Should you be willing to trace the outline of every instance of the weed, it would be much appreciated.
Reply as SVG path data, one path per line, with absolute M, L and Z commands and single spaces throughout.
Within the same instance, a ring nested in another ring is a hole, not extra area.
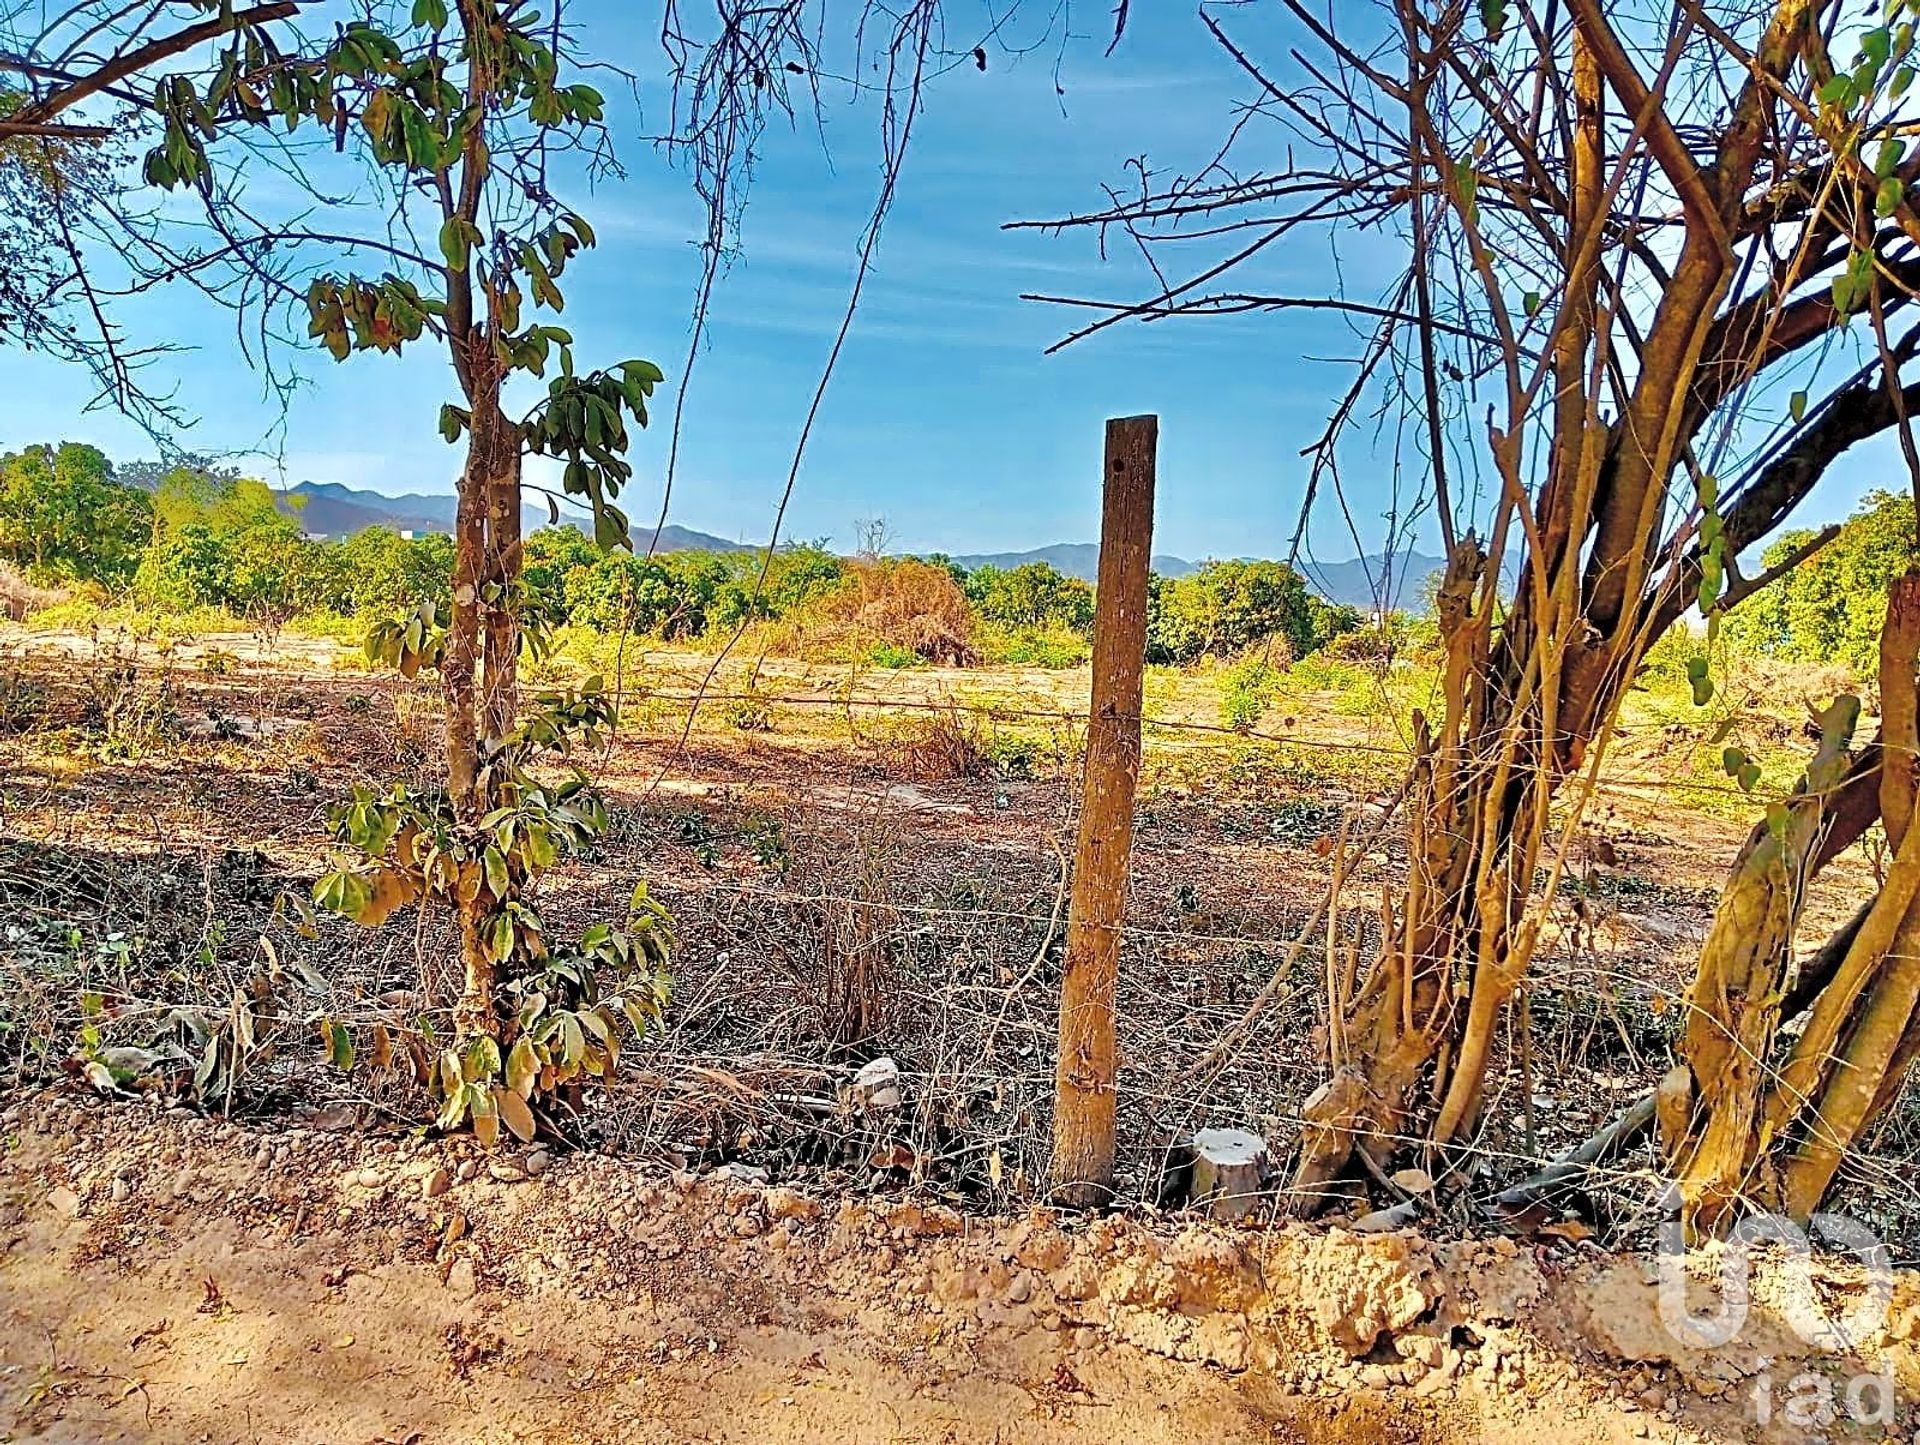
M 976 717 L 950 700 L 945 705 L 905 720 L 891 730 L 897 770 L 912 781 L 944 781 L 987 776 L 991 766 Z
M 46 725 L 48 696 L 46 687 L 14 665 L 0 665 L 0 733 L 18 733 L 38 730 Z
M 784 877 L 791 863 L 791 855 L 783 824 L 780 819 L 756 813 L 749 816 L 742 828 L 743 837 L 760 865 Z
M 1252 731 L 1278 696 L 1283 670 L 1265 655 L 1250 653 L 1228 668 L 1223 679 L 1220 706 L 1221 722 L 1234 731 L 1244 734 Z
M 752 694 L 726 699 L 719 707 L 720 718 L 729 726 L 741 732 L 771 732 L 773 728 L 773 713 L 767 703 Z
M 104 755 L 130 758 L 152 751 L 178 738 L 177 687 L 169 662 L 173 646 L 164 643 L 158 648 L 160 664 L 157 676 L 143 670 L 137 658 L 137 646 L 112 635 L 103 640 L 96 633 L 93 664 L 85 673 L 85 719 L 87 727 L 99 737 Z

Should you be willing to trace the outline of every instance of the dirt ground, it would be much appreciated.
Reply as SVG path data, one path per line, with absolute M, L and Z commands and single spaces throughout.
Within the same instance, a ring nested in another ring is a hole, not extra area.
M 1250 1126 L 1283 1152 L 1323 1065 L 1327 930 L 1311 922 L 1337 851 L 1349 878 L 1335 938 L 1365 952 L 1403 855 L 1387 808 L 1398 767 L 1394 726 L 1334 695 L 1292 703 L 1254 738 L 1223 731 L 1206 676 L 1154 679 L 1123 972 L 1122 1217 L 1087 1228 L 1039 1212 L 1083 672 L 852 672 L 745 658 L 708 679 L 705 658 L 649 651 L 621 658 L 626 725 L 591 768 L 611 806 L 606 838 L 553 873 L 540 906 L 556 930 L 616 914 L 642 878 L 678 920 L 672 1007 L 548 1149 L 485 1158 L 467 1142 L 419 1137 L 429 1106 L 396 1041 L 434 1027 L 447 996 L 437 921 L 404 917 L 374 933 L 298 909 L 327 858 L 325 812 L 358 785 L 433 774 L 438 743 L 433 689 L 367 673 L 334 643 L 216 636 L 175 644 L 0 633 L 0 1068 L 36 1097 L 0 1116 L 0 1418 L 18 1439 L 429 1441 L 767 1440 L 1804 1440 L 1826 1427 L 1755 1423 L 1750 1392 L 1774 1378 L 1756 1346 L 1729 1363 L 1676 1355 L 1651 1319 L 1641 1262 L 1596 1247 L 1644 1248 L 1659 1210 L 1656 1160 L 1631 1152 L 1556 1212 L 1515 1220 L 1488 1213 L 1489 1197 L 1618 1113 L 1664 1068 L 1692 958 L 1748 819 L 1743 800 L 1671 773 L 1687 739 L 1657 717 L 1630 725 L 1577 852 L 1527 994 L 1525 1050 L 1507 1033 L 1482 1132 L 1417 1239 L 1275 1229 L 1222 1237 L 1166 1220 L 1165 1142 L 1205 1123 Z M 74 1078 L 86 1047 L 138 1043 L 240 1009 L 254 1038 L 226 1123 L 184 1109 L 177 1079 L 96 1100 Z M 1908 1104 L 1853 1163 L 1839 1202 L 1910 1262 L 1920 1254 L 1920 1109 Z M 849 1119 L 845 1090 L 861 1063 L 894 1059 L 908 1105 L 882 1129 Z M 1824 876 L 1809 908 L 1809 936 L 1845 914 L 1871 863 L 1860 856 Z M 1915 1381 L 1903 1374 L 1900 1427 L 1827 1438 L 1913 1438 Z M 333 1066 L 318 1025 L 346 1027 L 359 1062 Z M 1392 1321 L 1362 1343 L 1346 1337 L 1352 1319 Z M 1340 1199 L 1330 1217 L 1351 1224 L 1373 1206 Z
M 1434 1246 L 1412 1236 L 1064 1222 L 1042 1211 L 991 1224 L 913 1200 L 827 1201 L 729 1176 L 662 1175 L 601 1156 L 481 1155 L 466 1141 L 242 1129 L 172 1112 L 60 1096 L 10 1107 L 0 1181 L 0 1428 L 16 1441 L 600 1442 L 605 1441 L 1017 1441 L 1048 1445 L 1209 1441 L 1501 1442 L 1802 1440 L 1814 1431 L 1754 1417 L 1755 1390 L 1806 1369 L 1842 1383 L 1867 1368 L 1891 1379 L 1899 1404 L 1886 1425 L 1828 1424 L 1821 1439 L 1905 1439 L 1920 1426 L 1920 1280 L 1902 1276 L 1868 1358 L 1817 1356 L 1764 1313 L 1728 1347 L 1689 1351 L 1661 1332 L 1641 1265 L 1604 1259 L 1574 1244 Z M 1842 1299 L 1859 1295 L 1860 1278 L 1835 1271 L 1827 1282 Z

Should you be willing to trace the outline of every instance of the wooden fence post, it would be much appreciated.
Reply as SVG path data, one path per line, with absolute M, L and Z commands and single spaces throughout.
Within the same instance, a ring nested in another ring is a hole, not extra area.
M 1134 803 L 1140 763 L 1144 655 L 1158 428 L 1157 416 L 1109 419 L 1106 430 L 1102 529 L 1097 578 L 1091 701 L 1061 1000 L 1050 1186 L 1053 1199 L 1076 1207 L 1099 1207 L 1113 1199 L 1115 1166 L 1116 988 L 1130 864 Z

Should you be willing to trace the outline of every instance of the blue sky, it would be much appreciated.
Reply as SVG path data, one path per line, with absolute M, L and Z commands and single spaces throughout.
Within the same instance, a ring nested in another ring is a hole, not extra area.
M 1161 415 L 1162 452 L 1156 550 L 1187 556 L 1284 554 L 1306 479 L 1300 449 L 1316 436 L 1347 381 L 1359 338 L 1333 316 L 1184 321 L 1116 328 L 1049 358 L 1042 351 L 1074 322 L 1071 312 L 1018 300 L 1023 290 L 1135 297 L 1146 283 L 1139 263 L 1119 249 L 1103 263 L 1091 235 L 1002 231 L 1002 222 L 1097 206 L 1136 155 L 1174 171 L 1207 158 L 1249 88 L 1185 5 L 1137 5 L 1125 41 L 1105 57 L 1107 6 L 1073 8 L 1075 36 L 1017 57 L 992 49 L 985 74 L 965 66 L 932 85 L 857 322 L 809 445 L 783 535 L 853 542 L 857 519 L 883 515 L 900 550 L 1005 551 L 1096 536 L 1102 418 L 1147 410 Z M 744 220 L 742 256 L 721 283 L 691 389 L 671 521 L 732 537 L 765 541 L 804 414 L 847 297 L 858 239 L 880 178 L 874 109 L 829 86 L 821 119 L 769 133 Z M 648 521 L 657 511 L 673 391 L 686 350 L 702 218 L 686 178 L 638 138 L 666 120 L 655 6 L 588 0 L 598 45 L 644 72 L 638 110 L 621 98 L 609 115 L 629 176 L 575 200 L 599 230 L 600 247 L 569 272 L 567 315 L 583 365 L 645 355 L 669 372 L 652 430 L 637 440 L 630 513 Z M 283 456 L 254 462 L 270 479 L 334 481 L 389 492 L 450 492 L 458 454 L 435 434 L 437 406 L 454 395 L 443 356 L 425 347 L 406 358 L 302 359 L 308 380 L 286 420 Z M 197 347 L 175 365 L 182 401 L 203 418 L 188 443 L 208 452 L 256 447 L 278 414 L 236 353 L 232 317 L 183 294 L 129 313 L 135 326 Z M 88 379 L 12 350 L 0 352 L 0 450 L 38 439 L 86 439 L 122 459 L 151 451 L 135 428 L 108 413 L 84 414 Z M 1267 265 L 1262 282 L 1279 291 L 1326 291 L 1335 280 L 1328 240 L 1316 233 Z M 1346 462 L 1355 523 L 1370 548 L 1381 540 L 1385 466 Z M 1837 515 L 1894 461 L 1856 457 L 1822 488 L 1816 510 Z M 1345 524 L 1329 509 L 1310 532 L 1317 554 L 1332 561 L 1355 552 Z M 1378 241 L 1341 237 L 1349 281 Z M 1273 127 L 1267 164 L 1283 165 L 1285 137 Z M 1228 11 L 1229 23 L 1258 39 L 1250 12 Z

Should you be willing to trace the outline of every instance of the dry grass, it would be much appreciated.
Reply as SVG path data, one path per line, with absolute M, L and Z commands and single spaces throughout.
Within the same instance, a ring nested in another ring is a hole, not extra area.
M 736 1159 L 839 1187 L 916 1182 L 988 1209 L 1032 1202 L 1045 1162 L 1065 873 L 1075 806 L 1073 768 L 1017 779 L 984 764 L 983 715 L 978 674 L 857 672 L 862 707 L 826 672 L 782 664 L 763 677 L 782 712 L 773 733 L 746 733 L 704 709 L 683 746 L 684 704 L 639 712 L 596 768 L 616 825 L 593 855 L 557 870 L 540 902 L 558 932 L 616 913 L 641 876 L 678 917 L 677 995 L 664 1032 L 629 1052 L 620 1085 L 572 1126 L 582 1142 L 709 1165 Z M 0 946 L 0 993 L 34 1001 L 9 1047 L 23 1072 L 56 1067 L 75 1041 L 87 981 L 170 1004 L 231 982 L 269 931 L 285 965 L 312 968 L 325 990 L 313 1006 L 349 1020 L 362 1040 L 436 1017 L 440 931 L 327 925 L 312 939 L 270 911 L 277 888 L 299 893 L 321 866 L 321 810 L 355 783 L 436 766 L 432 690 L 334 672 L 321 660 L 270 659 L 229 640 L 241 660 L 224 676 L 179 666 L 180 713 L 308 707 L 308 731 L 228 740 L 187 737 L 140 757 L 90 755 L 80 721 L 0 737 L 0 767 L 10 779 L 2 842 L 56 849 L 67 861 L 44 886 L 0 898 L 10 925 L 32 912 L 36 953 Z M 1300 739 L 1277 743 L 1213 730 L 1150 729 L 1123 969 L 1123 1193 L 1136 1202 L 1154 1198 L 1158 1139 L 1202 1123 L 1251 1123 L 1283 1146 L 1324 1066 L 1324 934 L 1291 948 L 1326 889 L 1332 837 L 1367 814 L 1379 770 L 1342 769 L 1337 737 L 1367 740 L 1366 721 L 1302 709 Z M 1665 1068 L 1686 979 L 1726 863 L 1752 819 L 1692 807 L 1692 793 L 1638 785 L 1604 795 L 1577 890 L 1545 942 L 1531 993 L 1531 1088 L 1516 1053 L 1496 1065 L 1471 1188 L 1450 1227 L 1478 1228 L 1470 1203 L 1601 1124 Z M 292 1113 L 344 1100 L 410 1115 L 404 1081 L 331 1071 L 317 1040 L 288 1042 L 256 1107 Z M 1845 1204 L 1893 1239 L 1920 1244 L 1920 1201 L 1897 1183 L 1920 1137 L 1911 1102 L 1858 1160 Z M 909 1107 L 884 1141 L 851 1127 L 840 1096 L 855 1065 L 884 1052 L 900 1065 Z M 1375 901 L 1404 863 L 1393 829 L 1375 851 L 1350 860 L 1345 937 L 1378 925 Z M 86 648 L 31 664 L 55 720 L 82 717 Z M 1159 679 L 1155 717 L 1216 716 L 1209 677 Z M 1851 909 L 1867 864 L 1851 860 L 1819 880 L 1811 931 Z M 1653 1191 L 1652 1159 L 1619 1161 L 1620 1226 Z M 1061 678 L 995 680 L 1026 707 L 1066 705 Z M 91 963 L 110 933 L 147 940 L 123 978 Z M 259 848 L 270 883 L 208 864 Z M 152 898 L 100 880 L 172 880 Z M 1240 1043 L 1215 1060 L 1212 1045 L 1231 1029 Z M 647 675 L 684 687 L 654 655 Z M 218 967 L 195 962 L 203 934 Z
M 979 660 L 971 641 L 972 614 L 963 592 L 947 569 L 911 559 L 885 559 L 852 563 L 840 589 L 819 604 L 809 629 L 816 646 L 831 646 L 836 639 L 855 641 L 861 651 L 876 644 L 895 648 L 927 662 L 960 668 Z
M 32 613 L 69 600 L 72 594 L 66 590 L 35 585 L 10 565 L 0 563 L 0 617 L 16 622 L 23 621 Z

